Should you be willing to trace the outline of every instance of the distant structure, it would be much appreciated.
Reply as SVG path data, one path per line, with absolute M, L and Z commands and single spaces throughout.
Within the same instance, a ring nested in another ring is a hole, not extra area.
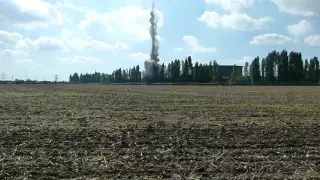
M 59 80 L 59 75 L 56 74 L 54 77 L 54 81 L 56 84 Z
M 233 65 L 219 65 L 219 70 L 218 70 L 221 77 L 230 77 L 233 70 Z M 242 72 L 243 66 L 236 66 L 237 73 L 238 75 L 242 75 Z
M 6 75 L 7 74 L 3 73 L 1 75 L 1 80 L 4 81 L 6 80 Z

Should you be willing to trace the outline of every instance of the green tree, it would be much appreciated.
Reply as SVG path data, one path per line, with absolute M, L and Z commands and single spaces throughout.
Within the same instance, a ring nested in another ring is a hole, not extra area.
M 309 68 L 309 63 L 308 59 L 306 59 L 304 65 L 304 81 L 306 82 L 310 81 L 309 80 L 308 74 L 309 76 L 308 72 Z
M 138 82 L 141 82 L 141 73 L 139 65 L 137 65 L 136 68 L 136 78 Z
M 277 56 L 275 51 L 274 51 L 270 53 L 269 53 L 265 59 L 266 63 L 266 69 L 265 74 L 266 72 L 265 79 L 266 81 L 270 82 L 274 82 L 276 80 L 275 75 L 275 71 L 274 73 L 275 67 L 275 62 L 277 57 L 275 56 Z
M 152 68 L 152 82 L 159 82 L 159 68 L 157 64 L 153 63 Z
M 168 78 L 167 76 L 169 82 L 170 80 L 172 83 L 173 79 L 172 81 L 172 63 L 171 61 L 168 65 L 167 70 L 167 74 Z
M 175 75 L 174 79 L 175 77 L 175 82 L 179 82 L 180 80 L 180 73 L 181 75 L 180 70 L 181 68 L 180 63 L 181 65 L 180 60 L 177 59 L 175 62 L 174 66 L 175 70 Z
M 129 68 L 129 82 L 135 82 L 135 65 L 133 68 Z
M 284 50 L 280 53 L 279 57 L 278 72 L 278 81 L 280 82 L 284 82 L 288 81 L 288 55 L 286 50 Z
M 283 81 L 286 82 L 289 80 L 289 71 L 288 66 L 289 66 L 288 62 L 289 64 L 288 59 L 288 54 L 286 50 L 283 50 L 281 54 L 281 60 L 283 64 Z
M 297 53 L 296 62 L 295 62 L 297 77 L 296 81 L 298 82 L 302 82 L 303 80 L 303 62 L 302 55 L 299 51 L 299 53 Z
M 184 62 L 182 59 L 181 63 L 182 71 L 182 75 L 181 80 L 183 81 L 187 81 L 188 77 L 188 61 L 186 57 Z
M 250 71 L 251 81 L 254 82 L 260 81 L 261 76 L 260 75 L 260 66 L 259 57 L 256 57 L 252 62 L 250 66 Z
M 289 58 L 288 65 L 288 81 L 292 82 L 295 81 L 296 77 L 295 79 L 295 64 L 294 66 L 295 58 L 295 54 L 294 52 L 290 52 L 288 58 L 289 56 L 288 60 Z
M 200 78 L 200 68 L 198 62 L 195 62 L 195 81 L 198 82 Z
M 315 76 L 315 80 L 318 84 L 320 77 L 318 76 L 320 76 L 319 61 L 317 57 L 314 57 L 315 65 L 315 72 L 316 78 Z
M 261 79 L 263 82 L 266 78 L 266 62 L 265 58 L 263 58 L 261 64 Z
M 204 80 L 204 68 L 202 64 L 200 62 L 199 67 L 199 82 L 203 82 Z
M 165 81 L 165 67 L 164 62 L 161 67 L 160 74 L 160 78 L 162 82 Z
M 315 66 L 316 68 L 315 62 L 313 57 L 312 59 L 310 59 L 309 67 L 308 71 L 308 75 L 309 81 L 314 82 L 315 82 L 316 78 L 315 80 Z
M 72 77 L 73 83 L 80 83 L 80 78 L 78 74 L 76 73 L 74 73 Z M 81 73 L 81 75 L 82 75 L 82 74 Z
M 215 81 L 220 81 L 219 70 L 219 66 L 216 60 L 214 60 L 213 65 L 213 76 L 212 80 Z
M 289 57 L 289 67 L 288 69 L 291 83 L 292 82 L 301 82 L 303 79 L 303 62 L 301 53 L 294 52 L 290 52 Z
M 125 69 L 121 70 L 123 71 L 122 74 L 122 82 L 126 82 L 127 78 L 125 77 L 127 77 Z
M 208 71 L 209 81 L 211 81 L 215 78 L 213 78 L 214 74 L 214 70 L 213 66 L 212 61 L 210 61 L 208 67 Z
M 189 82 L 193 81 L 194 74 L 194 70 L 192 62 L 192 60 L 191 56 L 188 56 L 188 80 Z

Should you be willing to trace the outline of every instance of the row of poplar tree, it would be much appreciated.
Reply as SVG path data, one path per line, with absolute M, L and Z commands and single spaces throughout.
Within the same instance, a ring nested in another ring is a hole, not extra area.
M 111 74 L 107 74 L 96 72 L 93 74 L 81 74 L 75 73 L 69 76 L 69 81 L 73 83 L 106 83 L 129 82 L 186 82 L 202 82 L 219 81 L 222 79 L 219 75 L 219 66 L 216 61 L 212 62 L 208 64 L 199 64 L 197 61 L 193 67 L 191 55 L 183 60 L 175 60 L 171 62 L 166 66 L 164 65 L 154 64 L 151 71 L 154 72 L 149 76 L 143 76 L 143 73 L 140 69 L 139 65 L 133 67 L 129 69 L 117 69 Z
M 311 82 L 318 83 L 320 74 L 319 67 L 319 61 L 317 57 L 310 58 L 310 60 L 306 59 L 303 61 L 301 53 L 296 52 L 292 52 L 288 53 L 285 49 L 281 52 L 273 51 L 260 61 L 259 57 L 255 58 L 250 65 L 247 62 L 244 67 L 244 75 L 250 77 L 251 81 L 257 82 L 261 81 L 268 82 Z
M 319 78 L 320 74 L 319 69 L 319 62 L 317 56 L 308 60 L 303 61 L 301 53 L 297 52 L 292 52 L 288 53 L 285 49 L 282 52 L 272 51 L 266 57 L 261 60 L 257 56 L 250 64 L 247 61 L 243 69 L 243 74 L 238 74 L 235 64 L 232 72 L 229 77 L 230 78 L 221 77 L 219 70 L 219 65 L 216 61 L 210 62 L 207 64 L 202 64 L 197 62 L 193 65 L 192 59 L 190 56 L 182 60 L 175 60 L 171 62 L 166 66 L 163 63 L 162 65 L 154 64 L 152 68 L 153 73 L 149 76 L 143 76 L 143 73 L 140 69 L 139 65 L 129 69 L 117 69 L 110 74 L 107 74 L 95 72 L 94 74 L 80 74 L 75 73 L 69 77 L 70 82 L 75 83 L 106 83 L 129 82 L 141 82 L 145 81 L 152 82 L 207 82 L 229 80 L 236 81 L 259 82 L 319 82 Z
M 141 73 L 139 65 L 135 66 L 135 67 L 125 70 L 120 69 L 116 69 L 112 74 L 108 74 L 97 72 L 96 72 L 92 74 L 85 73 L 87 74 L 83 74 L 73 73 L 75 74 L 69 76 L 69 81 L 72 83 L 107 83 L 126 82 L 141 82 L 142 80 L 142 73 Z

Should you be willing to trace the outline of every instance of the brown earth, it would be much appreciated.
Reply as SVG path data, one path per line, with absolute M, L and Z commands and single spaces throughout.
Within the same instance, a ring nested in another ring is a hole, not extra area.
M 142 86 L 72 85 L 0 85 L 0 179 L 169 179 L 320 179 L 320 87 L 261 87 L 247 86 Z

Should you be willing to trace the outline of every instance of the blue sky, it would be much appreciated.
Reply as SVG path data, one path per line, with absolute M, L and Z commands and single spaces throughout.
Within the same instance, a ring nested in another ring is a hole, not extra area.
M 151 48 L 150 36 L 148 32 L 151 4 L 151 0 L 57 0 L 0 0 L 0 74 L 4 73 L 6 79 L 17 78 L 23 79 L 27 76 L 28 78 L 42 80 L 53 80 L 55 74 L 58 74 L 61 80 L 67 80 L 70 73 L 76 72 L 82 73 L 98 71 L 108 73 L 119 67 L 124 68 L 132 67 L 138 64 L 143 68 L 143 61 L 148 59 Z M 264 57 L 270 51 L 284 49 L 303 52 L 303 58 L 319 57 L 320 41 L 320 0 L 191 0 L 156 0 L 157 16 L 159 20 L 158 27 L 160 46 L 160 56 L 161 62 L 167 63 L 175 59 L 183 59 L 190 54 L 194 61 L 205 63 L 211 60 L 217 60 L 219 64 L 235 64 L 243 65 L 245 61 L 251 62 L 255 56 Z

